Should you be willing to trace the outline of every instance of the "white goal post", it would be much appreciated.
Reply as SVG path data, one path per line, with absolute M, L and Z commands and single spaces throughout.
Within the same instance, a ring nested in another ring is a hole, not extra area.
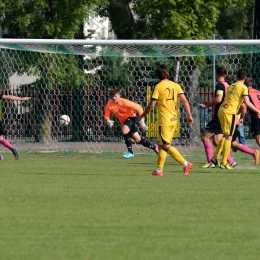
M 172 80 L 176 80 L 183 88 L 190 103 L 195 121 L 193 127 L 187 127 L 185 119 L 185 111 L 179 106 L 180 122 L 173 139 L 173 144 L 188 152 L 196 148 L 201 144 L 200 135 L 212 115 L 212 109 L 200 109 L 197 104 L 204 100 L 211 100 L 214 87 L 214 66 L 225 66 L 229 75 L 234 81 L 236 71 L 240 68 L 245 68 L 258 86 L 260 82 L 260 40 L 58 40 L 36 39 L 10 39 L 0 38 L 0 87 L 1 93 L 21 96 L 29 96 L 33 97 L 28 103 L 24 102 L 0 101 L 0 115 L 7 139 L 21 151 L 38 151 L 42 152 L 51 151 L 104 152 L 114 153 L 127 151 L 121 134 L 119 122 L 113 117 L 116 123 L 113 129 L 108 129 L 104 122 L 104 112 L 106 104 L 110 98 L 109 91 L 114 88 L 124 89 L 124 97 L 140 104 L 145 107 L 149 101 L 150 94 L 152 89 L 158 81 L 154 72 L 155 68 L 160 64 L 166 64 L 170 69 Z M 148 133 L 140 133 L 155 143 L 157 133 L 156 110 L 147 117 Z M 70 116 L 71 122 L 68 127 L 60 127 L 57 120 L 62 113 Z M 148 149 L 135 144 L 134 151 L 141 153 L 150 153 Z M 246 137 L 250 139 L 250 124 L 246 120 Z M 0 152 L 6 151 L 4 147 L 0 146 Z

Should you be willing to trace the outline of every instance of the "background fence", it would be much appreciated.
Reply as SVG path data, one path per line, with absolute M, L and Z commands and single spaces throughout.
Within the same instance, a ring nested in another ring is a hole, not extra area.
M 104 124 L 104 113 L 106 105 L 110 98 L 110 89 L 105 87 L 97 87 L 93 89 L 89 89 L 84 87 L 78 90 L 66 88 L 66 87 L 55 88 L 51 90 L 45 89 L 36 89 L 32 86 L 15 87 L 13 90 L 4 91 L 5 95 L 28 96 L 32 98 L 29 102 L 22 102 L 18 101 L 12 102 L 2 102 L 2 119 L 5 132 L 9 139 L 14 140 L 24 140 L 32 142 L 39 142 L 42 134 L 41 126 L 43 122 L 43 115 L 49 117 L 49 122 L 51 125 L 51 131 L 48 137 L 56 141 L 84 142 L 88 141 L 101 142 L 122 141 L 120 124 L 114 116 L 111 118 L 116 121 L 114 126 L 111 130 Z M 124 97 L 140 104 L 144 107 L 147 105 L 146 98 L 149 98 L 145 87 L 140 87 L 136 88 L 130 87 L 125 89 Z M 211 120 L 213 112 L 211 108 L 205 109 L 198 106 L 199 124 L 199 132 L 202 133 L 207 123 Z M 213 97 L 212 89 L 206 88 L 197 88 L 198 104 L 204 100 L 211 101 Z M 188 131 L 186 129 L 185 120 L 183 120 L 179 128 L 180 133 L 176 137 L 185 143 L 185 139 L 189 139 Z M 63 114 L 68 114 L 71 118 L 71 124 L 66 127 L 60 127 L 58 118 Z M 142 135 L 146 135 L 153 138 L 157 137 L 157 131 L 149 129 L 147 133 L 143 132 Z M 250 126 L 248 118 L 246 118 L 245 123 L 246 133 L 246 137 L 250 138 L 249 132 Z M 50 115 L 46 114 L 50 110 Z M 148 126 L 152 124 L 148 121 Z M 181 118 L 185 118 L 184 114 Z

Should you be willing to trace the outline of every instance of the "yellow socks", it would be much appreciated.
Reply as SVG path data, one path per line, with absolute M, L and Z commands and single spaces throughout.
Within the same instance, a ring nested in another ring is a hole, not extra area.
M 178 150 L 176 148 L 172 147 L 168 150 L 168 152 L 167 153 L 180 164 L 183 165 L 186 161 L 182 156 Z

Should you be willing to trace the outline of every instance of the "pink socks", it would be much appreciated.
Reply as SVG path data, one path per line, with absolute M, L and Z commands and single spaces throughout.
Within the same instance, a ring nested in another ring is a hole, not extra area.
M 206 154 L 207 162 L 211 162 L 209 161 L 211 160 L 213 156 L 213 152 L 211 142 L 207 142 L 205 143 L 204 144 L 205 152 Z
M 253 155 L 255 151 L 245 145 L 241 144 L 240 145 L 239 150 L 242 152 Z
M 7 139 L 3 139 L 1 142 L 2 146 L 3 145 L 10 150 L 13 148 L 13 147 Z

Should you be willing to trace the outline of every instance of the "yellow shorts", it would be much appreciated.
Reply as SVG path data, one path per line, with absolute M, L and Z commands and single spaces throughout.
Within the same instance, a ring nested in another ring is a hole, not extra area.
M 228 114 L 225 113 L 225 110 L 220 108 L 218 114 L 219 119 L 220 121 L 221 127 L 223 134 L 230 136 L 232 136 L 234 133 L 236 126 L 236 115 Z
M 173 136 L 177 123 L 175 125 L 171 126 L 159 126 L 159 128 L 157 140 L 159 145 L 167 144 L 171 144 Z

